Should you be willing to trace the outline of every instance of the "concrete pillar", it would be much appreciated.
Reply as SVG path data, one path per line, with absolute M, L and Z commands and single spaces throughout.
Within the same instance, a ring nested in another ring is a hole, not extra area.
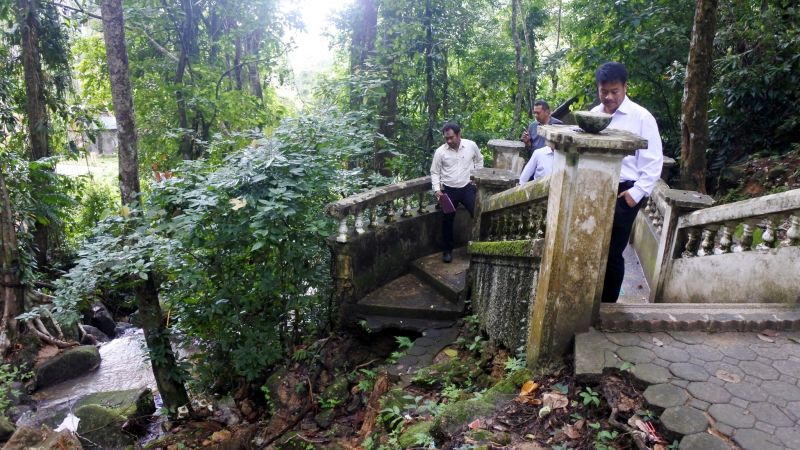
M 655 276 L 649 299 L 651 303 L 660 302 L 663 296 L 663 288 L 667 277 L 671 269 L 673 257 L 677 251 L 675 247 L 682 244 L 677 241 L 677 224 L 680 217 L 693 211 L 713 206 L 714 200 L 710 196 L 694 191 L 670 189 L 665 192 L 666 209 L 664 213 L 663 221 L 654 271 Z
M 514 175 L 519 176 L 523 169 L 526 161 L 522 154 L 525 149 L 525 145 L 521 141 L 498 139 L 492 139 L 486 144 L 492 149 L 493 155 L 493 167 L 496 169 L 503 169 L 510 170 Z
M 477 190 L 474 219 L 472 223 L 471 240 L 476 241 L 480 241 L 480 220 L 481 214 L 486 198 L 494 194 L 510 189 L 518 184 L 518 176 L 508 170 L 495 168 L 482 168 L 473 170 L 471 174 L 471 179 L 477 186 Z
M 544 359 L 561 355 L 567 351 L 576 334 L 587 331 L 599 311 L 622 158 L 648 145 L 646 140 L 630 132 L 608 129 L 599 134 L 588 133 L 567 125 L 539 125 L 538 132 L 555 151 L 549 191 L 544 252 L 534 304 L 531 311 L 527 348 L 527 362 L 532 366 Z

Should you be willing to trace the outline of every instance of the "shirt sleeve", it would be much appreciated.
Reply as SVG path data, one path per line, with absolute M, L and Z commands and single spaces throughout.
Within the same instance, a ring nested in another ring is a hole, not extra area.
M 534 153 L 524 167 L 519 179 L 519 185 L 523 185 L 529 181 L 535 172 L 537 164 L 535 151 Z
M 473 169 L 483 168 L 484 166 L 484 161 L 483 156 L 477 144 L 473 144 L 474 148 L 473 149 L 474 154 L 473 159 Z
M 642 116 L 641 134 L 648 142 L 648 149 L 637 150 L 636 155 L 636 164 L 639 175 L 638 179 L 630 190 L 630 194 L 637 203 L 644 197 L 649 195 L 652 191 L 661 175 L 663 163 L 663 155 L 662 144 L 657 124 L 653 116 L 649 113 Z
M 441 190 L 441 153 L 437 150 L 434 154 L 433 160 L 431 165 L 430 172 L 433 192 Z

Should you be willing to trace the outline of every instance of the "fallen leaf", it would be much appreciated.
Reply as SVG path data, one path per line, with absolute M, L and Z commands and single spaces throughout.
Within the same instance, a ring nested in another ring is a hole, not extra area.
M 657 346 L 662 347 L 664 346 L 664 343 L 659 339 L 655 337 L 652 338 L 653 343 Z
M 667 447 L 663 444 L 658 443 L 654 445 L 653 450 L 667 450 Z
M 566 408 L 569 403 L 569 399 L 563 394 L 556 392 L 545 393 L 542 397 L 543 403 L 546 407 L 550 407 L 551 409 Z
M 568 438 L 573 439 L 578 439 L 580 436 L 580 432 L 576 429 L 574 425 L 564 425 L 566 426 L 562 427 L 562 431 Z
M 762 330 L 760 334 L 769 337 L 775 337 L 779 334 L 777 331 L 770 329 L 764 329 L 766 330 Z
M 454 349 L 450 348 L 444 350 L 444 353 L 448 356 L 453 358 L 458 356 L 458 351 Z
M 798 344 L 800 344 L 800 338 L 794 337 L 789 337 L 789 341 L 790 340 Z
M 758 334 L 757 337 L 763 341 L 771 343 L 775 343 L 774 339 L 771 338 L 761 334 Z
M 531 380 L 529 380 L 525 382 L 521 388 L 520 395 L 524 396 L 531 395 L 539 386 L 538 384 Z
M 718 370 L 715 374 L 716 377 L 721 380 L 730 383 L 739 383 L 741 380 L 740 376 L 734 373 L 731 373 L 724 370 Z
M 516 398 L 517 402 L 528 405 L 537 406 L 541 405 L 542 404 L 542 400 L 527 396 L 519 396 Z
M 476 419 L 467 426 L 471 429 L 476 429 L 480 427 L 481 425 L 481 421 L 480 419 Z
M 550 414 L 552 412 L 552 408 L 549 406 L 543 406 L 539 411 L 538 416 L 540 417 L 538 418 L 543 418 Z
M 225 441 L 230 439 L 232 435 L 231 431 L 227 430 L 228 429 L 223 429 L 212 434 L 210 439 L 214 442 L 220 442 Z
M 617 404 L 617 407 L 620 412 L 627 412 L 632 411 L 636 409 L 636 401 L 633 399 L 621 393 L 619 401 Z

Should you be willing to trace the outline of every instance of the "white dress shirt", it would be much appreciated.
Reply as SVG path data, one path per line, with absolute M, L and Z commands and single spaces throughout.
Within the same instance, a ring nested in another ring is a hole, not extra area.
M 457 150 L 452 149 L 446 143 L 436 149 L 430 170 L 432 182 L 433 191 L 442 190 L 445 185 L 452 188 L 458 188 L 466 186 L 470 181 L 470 174 L 473 169 L 483 167 L 483 157 L 478 147 L 475 142 L 467 139 L 462 139 Z
M 535 150 L 527 164 L 525 166 L 520 176 L 519 183 L 520 185 L 524 184 L 530 180 L 535 180 L 550 174 L 552 170 L 553 158 L 553 150 L 548 145 Z
M 638 203 L 644 197 L 650 194 L 661 174 L 663 162 L 662 144 L 657 124 L 651 113 L 641 106 L 626 97 L 612 116 L 611 122 L 608 128 L 625 130 L 639 135 L 648 141 L 648 148 L 636 150 L 635 155 L 623 157 L 620 181 L 635 181 L 634 185 L 629 191 L 634 200 Z M 604 112 L 604 105 L 600 104 L 592 109 L 593 112 Z

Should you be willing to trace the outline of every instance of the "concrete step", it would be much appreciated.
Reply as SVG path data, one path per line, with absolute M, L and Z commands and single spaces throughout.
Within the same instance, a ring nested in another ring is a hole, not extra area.
M 454 303 L 450 301 L 429 284 L 413 274 L 408 274 L 398 278 L 367 295 L 351 307 L 349 313 L 363 315 L 388 316 L 402 318 L 437 320 L 457 319 L 463 314 L 464 306 L 464 301 Z
M 639 331 L 644 332 L 667 331 L 697 331 L 714 332 L 737 331 L 760 331 L 766 329 L 781 331 L 800 330 L 800 307 L 793 305 L 762 303 L 744 303 L 740 304 L 724 303 L 691 304 L 683 303 L 626 304 L 603 304 L 600 308 L 600 318 L 597 328 L 604 331 Z
M 458 320 L 440 320 L 420 319 L 373 315 L 365 314 L 355 314 L 356 322 L 360 323 L 362 327 L 371 332 L 378 332 L 389 329 L 420 332 L 420 333 L 432 330 L 447 329 L 454 327 Z
M 419 259 L 411 263 L 411 273 L 433 286 L 437 291 L 451 302 L 454 303 L 464 302 L 466 294 L 466 278 L 469 267 L 470 259 L 465 247 L 453 250 L 453 259 L 451 263 L 444 263 L 442 260 L 442 253 L 438 252 Z

